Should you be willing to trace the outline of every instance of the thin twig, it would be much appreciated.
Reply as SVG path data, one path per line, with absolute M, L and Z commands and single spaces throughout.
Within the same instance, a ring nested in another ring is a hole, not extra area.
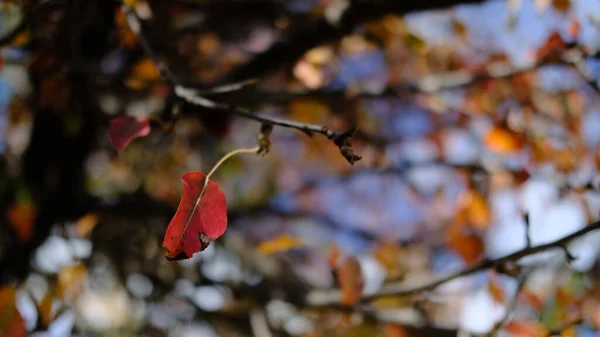
M 351 164 L 362 158 L 353 153 L 349 140 L 356 132 L 358 128 L 352 128 L 346 131 L 334 131 L 325 126 L 309 124 L 278 118 L 261 115 L 257 114 L 245 109 L 228 104 L 216 102 L 202 96 L 203 93 L 210 93 L 229 92 L 234 89 L 243 87 L 248 81 L 222 86 L 204 92 L 183 86 L 172 72 L 168 66 L 153 49 L 147 37 L 143 31 L 142 22 L 133 9 L 123 2 L 128 23 L 132 30 L 137 33 L 139 37 L 140 45 L 153 61 L 157 67 L 161 76 L 173 85 L 175 95 L 184 100 L 192 104 L 213 110 L 218 110 L 227 111 L 242 117 L 259 122 L 263 124 L 269 124 L 299 130 L 310 136 L 314 134 L 320 134 L 333 141 L 347 161 Z
M 379 291 L 362 297 L 361 302 L 364 303 L 377 298 L 392 296 L 406 296 L 432 290 L 450 281 L 464 277 L 500 265 L 510 262 L 514 262 L 524 257 L 554 248 L 562 249 L 568 243 L 577 238 L 600 228 L 600 220 L 589 225 L 582 229 L 560 239 L 549 243 L 532 247 L 528 247 L 496 259 L 486 259 L 471 267 L 451 274 L 424 285 L 414 286 L 408 286 L 402 282 L 395 282 L 384 285 Z M 314 290 L 307 295 L 306 302 L 309 306 L 324 306 L 339 305 L 341 298 L 339 289 L 329 289 L 327 290 Z
M 494 326 L 491 331 L 486 334 L 485 333 L 485 337 L 490 337 L 494 336 L 505 326 L 509 319 L 510 315 L 514 310 L 518 302 L 518 298 L 531 273 L 532 270 L 527 270 L 522 273 L 519 278 L 517 288 L 513 297 L 510 302 L 507 306 L 504 314 L 501 320 L 497 322 Z
M 525 231 L 526 247 L 530 247 L 532 246 L 531 242 L 530 231 L 530 218 L 528 213 L 526 213 L 525 215 L 524 213 Z
M 246 148 L 238 149 L 231 151 L 226 154 L 215 164 L 211 170 L 206 176 L 204 185 L 200 196 L 204 195 L 206 188 L 208 185 L 210 177 L 214 174 L 214 173 L 226 160 L 234 155 L 244 153 L 257 153 L 260 149 L 259 145 L 253 148 Z

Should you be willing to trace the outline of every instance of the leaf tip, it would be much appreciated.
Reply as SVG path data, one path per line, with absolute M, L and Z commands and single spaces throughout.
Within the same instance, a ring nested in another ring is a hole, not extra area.
M 110 121 L 109 129 L 109 133 L 111 140 L 113 146 L 119 151 L 126 147 L 133 139 L 147 136 L 151 130 L 150 120 L 146 119 L 141 119 L 131 116 L 121 116 Z

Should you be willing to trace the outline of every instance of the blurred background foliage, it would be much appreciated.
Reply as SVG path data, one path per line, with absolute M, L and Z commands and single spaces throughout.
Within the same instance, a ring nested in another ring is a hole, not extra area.
M 343 130 L 358 126 L 351 148 L 363 159 L 350 166 L 330 139 L 275 126 L 267 156 L 244 155 L 231 159 L 213 176 L 227 197 L 230 218 L 226 235 L 187 261 L 167 262 L 159 245 L 182 194 L 181 175 L 189 171 L 206 171 L 229 149 L 254 146 L 261 124 L 230 112 L 198 107 L 179 98 L 140 44 L 137 26 L 128 20 L 122 3 L 110 0 L 2 0 L 0 4 L 0 184 L 2 216 L 0 230 L 0 336 L 256 336 L 384 336 L 388 337 L 480 335 L 525 336 L 597 336 L 600 327 L 599 234 L 594 231 L 562 246 L 515 261 L 477 268 L 479 263 L 563 238 L 600 218 L 600 151 L 600 86 L 599 82 L 600 2 L 593 0 L 434 0 L 407 2 L 388 0 L 125 0 L 143 22 L 143 31 L 152 48 L 182 85 L 202 90 L 249 79 L 253 82 L 236 91 L 209 94 L 210 99 L 271 116 Z M 108 121 L 123 114 L 157 121 L 150 134 L 117 152 L 108 139 Z M 386 286 L 414 287 L 475 266 L 467 275 L 425 290 L 380 297 Z

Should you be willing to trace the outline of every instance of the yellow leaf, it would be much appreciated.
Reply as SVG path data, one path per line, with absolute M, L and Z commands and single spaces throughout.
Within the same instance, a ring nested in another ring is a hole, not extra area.
M 561 331 L 561 337 L 577 337 L 577 331 L 575 327 L 576 326 L 569 326 L 569 327 Z
M 323 46 L 314 48 L 305 53 L 305 59 L 312 64 L 321 65 L 325 64 L 332 60 L 335 55 L 332 47 L 328 46 Z
M 138 0 L 123 0 L 125 4 L 126 2 L 126 4 L 134 9 L 137 4 Z
M 329 119 L 330 113 L 329 107 L 321 102 L 317 101 L 311 100 L 298 99 L 291 102 L 288 107 L 289 111 L 289 117 L 294 120 L 305 123 L 322 124 L 326 123 Z
M 304 245 L 304 243 L 302 240 L 286 234 L 278 236 L 271 240 L 263 242 L 257 247 L 258 251 L 263 254 L 273 254 L 288 251 L 292 249 L 300 247 Z

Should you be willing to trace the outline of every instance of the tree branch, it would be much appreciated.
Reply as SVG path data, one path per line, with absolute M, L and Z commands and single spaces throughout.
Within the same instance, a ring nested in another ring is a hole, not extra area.
M 484 337 L 490 337 L 494 336 L 505 326 L 509 319 L 510 315 L 516 307 L 518 300 L 519 295 L 528 279 L 531 274 L 531 270 L 527 270 L 519 277 L 518 282 L 517 288 L 513 297 L 510 302 L 507 306 L 504 314 L 500 321 L 495 324 L 491 331 L 484 335 Z
M 362 158 L 354 154 L 349 141 L 358 129 L 355 127 L 343 132 L 331 130 L 325 126 L 309 124 L 256 114 L 248 110 L 223 103 L 216 102 L 200 95 L 200 91 L 183 86 L 167 65 L 153 49 L 148 38 L 142 29 L 143 23 L 134 11 L 125 3 L 121 3 L 126 12 L 128 23 L 132 30 L 138 34 L 141 46 L 153 61 L 157 67 L 162 77 L 173 85 L 175 95 L 180 98 L 192 104 L 212 110 L 219 110 L 229 112 L 245 118 L 259 122 L 263 124 L 273 125 L 300 130 L 310 136 L 316 133 L 324 136 L 333 141 L 338 147 L 341 153 L 351 165 Z M 249 81 L 243 81 L 242 84 L 238 83 L 220 86 L 213 90 L 205 91 L 205 93 L 216 92 L 225 92 L 240 88 Z
M 364 295 L 361 300 L 362 303 L 378 298 L 390 296 L 406 296 L 432 290 L 450 281 L 510 262 L 515 262 L 521 258 L 554 248 L 563 249 L 569 242 L 590 232 L 600 228 L 600 220 L 589 225 L 582 229 L 560 239 L 546 244 L 532 247 L 528 247 L 502 257 L 495 259 L 486 259 L 471 267 L 451 274 L 424 285 L 416 286 L 408 286 L 401 282 L 396 282 L 385 285 L 377 292 L 369 295 Z M 339 289 L 329 289 L 327 290 L 314 290 L 306 296 L 306 303 L 310 306 L 322 306 L 339 305 L 341 298 Z
M 307 51 L 329 41 L 338 39 L 351 33 L 355 27 L 362 23 L 377 19 L 387 14 L 405 14 L 411 12 L 445 8 L 461 4 L 482 3 L 484 0 L 432 0 L 410 1 L 384 0 L 357 0 L 355 1 L 348 1 L 349 5 L 336 19 L 329 19 L 325 17 L 314 20 L 307 20 L 302 27 L 298 27 L 292 35 L 285 39 L 274 44 L 266 51 L 258 55 L 248 63 L 241 66 L 222 78 L 218 83 L 230 83 L 249 78 L 256 78 L 278 70 L 283 65 L 295 62 L 299 58 Z

